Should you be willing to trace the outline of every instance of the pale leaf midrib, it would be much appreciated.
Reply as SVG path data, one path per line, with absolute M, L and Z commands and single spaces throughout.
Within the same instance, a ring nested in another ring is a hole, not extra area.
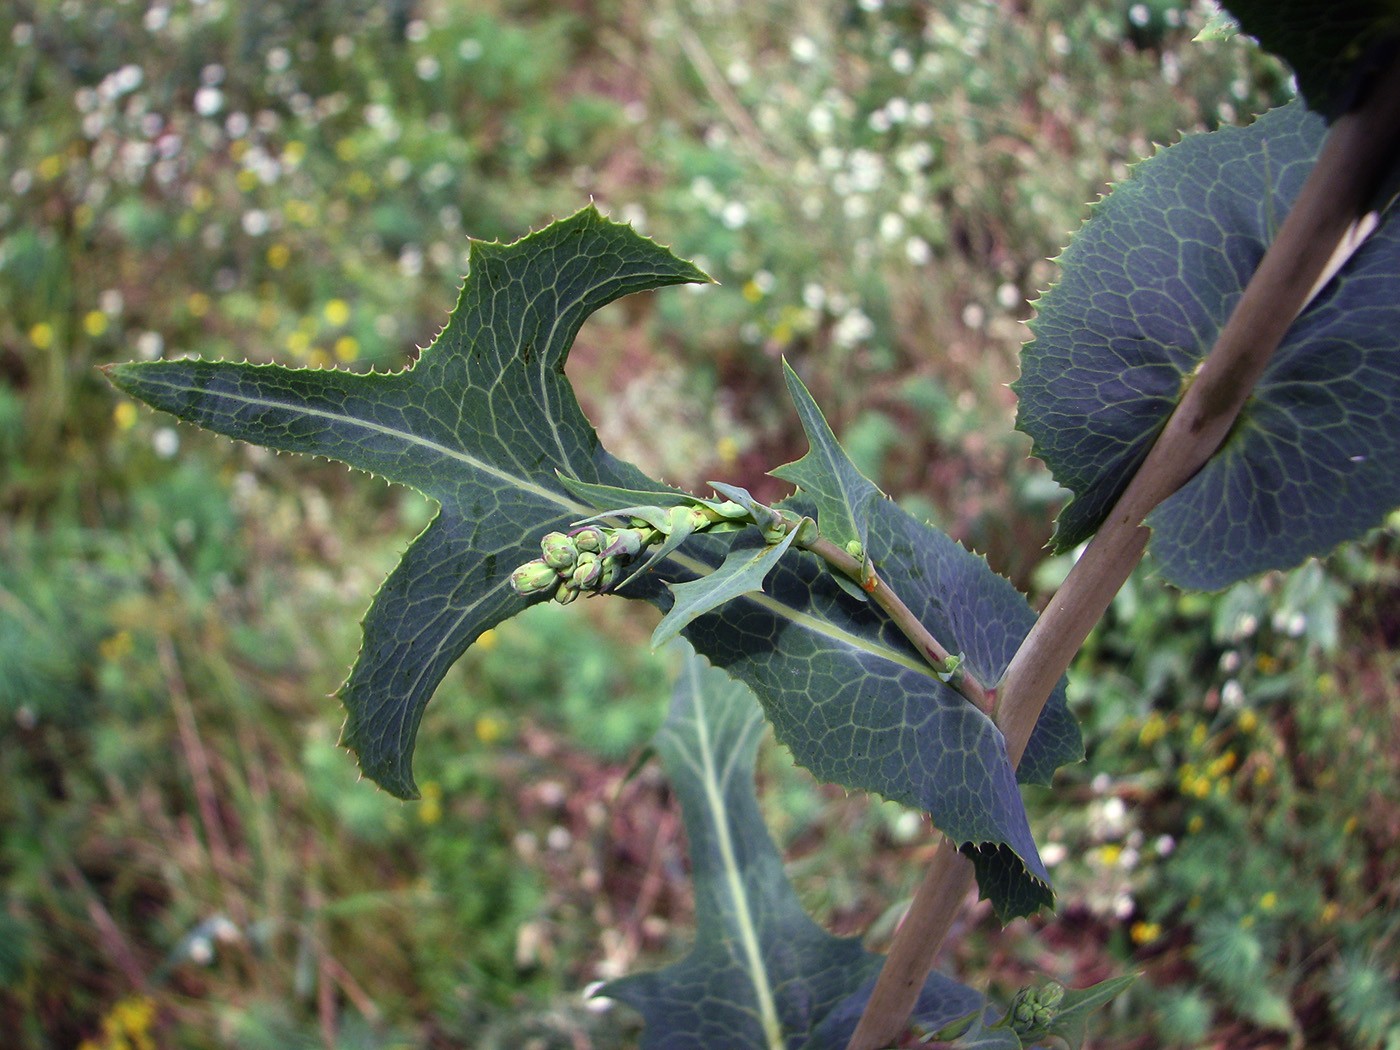
M 786 1050 L 772 987 L 769 981 L 759 936 L 738 864 L 719 776 L 715 768 L 708 721 L 705 716 L 705 705 L 700 702 L 697 662 L 692 660 L 689 672 L 692 676 L 692 695 L 695 699 L 694 716 L 702 765 L 701 778 L 711 821 L 714 825 L 724 872 L 724 880 L 734 908 L 734 920 L 758 1006 L 759 1018 L 769 1050 Z M 742 741 L 735 745 L 735 752 L 742 750 Z

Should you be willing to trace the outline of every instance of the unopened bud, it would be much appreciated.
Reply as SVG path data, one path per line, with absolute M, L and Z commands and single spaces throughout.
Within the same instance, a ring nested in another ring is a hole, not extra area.
M 578 590 L 573 584 L 570 579 L 560 583 L 554 597 L 555 601 L 562 605 L 566 605 L 576 600 L 579 594 Z
M 544 562 L 552 568 L 561 571 L 571 568 L 575 563 L 577 552 L 574 541 L 567 535 L 557 532 L 550 532 L 543 537 L 541 543 Z
M 596 589 L 600 592 L 609 591 L 621 579 L 623 568 L 622 564 L 617 558 L 609 557 L 602 562 L 602 571 L 597 583 Z
M 649 530 L 631 529 L 621 529 L 613 531 L 610 544 L 600 553 L 606 558 L 619 556 L 626 559 L 634 557 L 644 546 Z
M 574 568 L 571 579 L 575 587 L 581 590 L 592 589 L 600 578 L 602 571 L 602 562 L 597 555 L 590 552 L 581 554 Z
M 601 529 L 595 526 L 587 526 L 576 531 L 572 537 L 577 550 L 584 552 L 600 552 L 607 544 L 607 538 Z
M 557 572 L 542 560 L 535 560 L 524 564 L 515 569 L 510 577 L 510 585 L 517 594 L 527 596 L 543 593 L 558 584 L 559 578 Z
M 700 506 L 673 507 L 670 516 L 670 527 L 672 532 L 678 530 L 686 534 L 705 529 L 717 519 Z
M 1051 982 L 1041 988 L 1038 997 L 1040 1004 L 1044 1007 L 1053 1008 L 1059 1006 L 1065 995 L 1065 988 L 1060 984 Z
M 715 506 L 714 510 L 720 517 L 731 520 L 742 520 L 751 516 L 749 510 L 742 505 L 733 501 L 726 500 Z

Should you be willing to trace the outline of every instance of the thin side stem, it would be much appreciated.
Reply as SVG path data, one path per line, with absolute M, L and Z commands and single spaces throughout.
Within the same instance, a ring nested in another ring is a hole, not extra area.
M 1340 269 L 1337 247 L 1350 237 L 1354 250 L 1361 242 L 1350 234 L 1365 218 L 1371 198 L 1395 155 L 1400 118 L 1400 65 L 1397 61 L 1379 78 L 1364 105 L 1334 121 L 1315 167 L 1198 374 L 1124 494 L 1014 656 L 997 687 L 995 716 L 1014 764 L 1018 763 L 1049 694 L 1144 552 L 1149 531 L 1142 524 L 1149 512 L 1191 478 L 1219 447 L 1289 326 L 1319 288 L 1324 272 Z M 872 997 L 846 1050 L 879 1050 L 898 1041 L 942 941 L 927 932 L 948 929 L 967 889 L 958 874 L 945 872 L 936 857 L 895 940 Z
M 827 561 L 831 566 L 859 584 L 875 603 L 882 608 L 931 665 L 950 685 L 985 714 L 991 715 L 995 696 L 962 666 L 956 666 L 949 672 L 950 661 L 956 660 L 957 654 L 950 653 L 927 629 L 889 586 L 870 567 L 830 540 L 820 537 L 801 546 Z

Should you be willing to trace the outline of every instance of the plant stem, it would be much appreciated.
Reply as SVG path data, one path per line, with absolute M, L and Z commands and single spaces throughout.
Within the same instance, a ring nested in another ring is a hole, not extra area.
M 997 686 L 995 715 L 1013 764 L 1018 763 L 1045 702 L 1091 630 L 1142 556 L 1150 532 L 1142 523 L 1150 511 L 1189 480 L 1221 445 L 1285 332 L 1319 288 L 1324 273 L 1340 270 L 1338 246 L 1350 242 L 1353 253 L 1361 241 L 1350 233 L 1365 222 L 1371 198 L 1396 155 L 1400 113 L 1400 61 L 1379 76 L 1363 105 L 1334 121 L 1315 166 L 1203 365 L 1128 487 L 1016 653 Z M 898 1041 L 943 938 L 929 933 L 948 930 L 966 892 L 971 873 L 959 872 L 936 857 L 897 935 L 872 996 L 846 1050 L 879 1050 Z
M 814 540 L 801 546 L 825 560 L 833 567 L 859 584 L 875 603 L 881 607 L 924 657 L 942 676 L 957 655 L 951 653 L 932 635 L 892 589 L 867 565 L 833 542 L 820 536 Z M 981 711 L 990 716 L 994 706 L 994 695 L 962 666 L 958 666 L 943 679 Z

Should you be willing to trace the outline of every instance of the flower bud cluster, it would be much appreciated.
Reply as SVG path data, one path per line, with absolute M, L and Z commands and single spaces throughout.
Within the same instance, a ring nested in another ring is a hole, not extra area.
M 1012 1003 L 1011 1012 L 1012 1027 L 1020 1033 L 1029 1033 L 1045 1029 L 1054 1021 L 1058 1014 L 1058 1009 L 1064 997 L 1064 988 L 1053 981 L 1042 987 L 1023 989 Z
M 568 533 L 550 532 L 541 539 L 541 557 L 520 566 L 511 574 L 510 583 L 515 592 L 523 596 L 544 595 L 566 605 L 584 593 L 605 593 L 620 581 L 625 567 L 639 552 L 659 538 L 659 533 L 650 526 L 616 528 L 588 525 Z
M 816 533 L 815 523 L 758 503 L 744 490 L 712 481 L 712 487 L 725 498 L 717 500 L 693 498 L 667 506 L 641 505 L 604 512 L 581 523 L 569 533 L 550 532 L 541 539 L 541 557 L 518 567 L 510 576 L 511 586 L 518 595 L 546 597 L 567 605 L 583 593 L 604 593 L 626 581 L 624 570 L 644 549 L 661 542 L 651 561 L 675 549 L 686 537 L 703 532 L 729 532 L 757 525 L 768 544 L 779 543 L 791 527 L 814 538 Z M 612 527 L 596 523 L 603 519 L 629 521 L 628 527 Z M 637 571 L 645 571 L 650 561 Z

